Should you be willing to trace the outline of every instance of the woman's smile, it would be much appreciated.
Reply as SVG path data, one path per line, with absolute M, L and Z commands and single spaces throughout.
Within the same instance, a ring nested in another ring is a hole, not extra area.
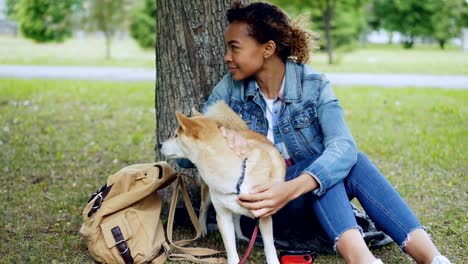
M 228 65 L 229 71 L 231 74 L 234 74 L 237 70 L 239 68 L 235 67 L 229 67 Z

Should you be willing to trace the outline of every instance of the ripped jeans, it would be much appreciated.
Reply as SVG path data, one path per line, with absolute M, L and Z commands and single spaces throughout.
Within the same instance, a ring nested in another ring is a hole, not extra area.
M 305 194 L 290 202 L 276 214 L 273 215 L 274 223 L 282 222 L 286 223 L 295 217 L 299 217 L 307 207 L 311 207 L 322 226 L 330 241 L 334 241 L 336 251 L 336 243 L 343 232 L 355 228 L 359 228 L 355 218 L 349 201 L 356 197 L 366 212 L 378 228 L 388 234 L 402 249 L 405 245 L 409 234 L 414 230 L 422 227 L 415 215 L 393 187 L 368 158 L 366 155 L 360 152 L 356 163 L 346 178 L 341 182 L 328 189 L 322 196 L 317 197 L 310 193 Z M 300 176 L 303 170 L 310 164 L 310 161 L 301 162 L 288 168 L 286 175 L 286 180 L 290 180 Z

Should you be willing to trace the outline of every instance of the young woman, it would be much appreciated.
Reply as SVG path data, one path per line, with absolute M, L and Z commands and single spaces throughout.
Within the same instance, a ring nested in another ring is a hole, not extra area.
M 309 56 L 311 35 L 299 27 L 292 25 L 287 15 L 276 6 L 266 3 L 254 3 L 246 6 L 235 4 L 227 13 L 228 26 L 225 33 L 225 42 L 227 49 L 224 59 L 229 71 L 214 89 L 205 106 L 222 99 L 247 122 L 250 128 L 267 136 L 278 148 L 283 155 L 288 166 L 286 182 L 258 186 L 253 193 L 239 195 L 238 203 L 251 210 L 256 217 L 273 215 L 274 221 L 288 222 L 308 211 L 313 210 L 331 241 L 335 242 L 335 250 L 349 263 L 383 263 L 371 254 L 361 234 L 349 202 L 353 198 L 357 198 L 372 220 L 418 263 L 451 263 L 441 255 L 413 213 L 395 190 L 369 159 L 358 151 L 352 136 L 344 121 L 343 112 L 326 77 L 315 72 L 305 64 Z M 240 152 L 246 150 L 246 141 L 235 132 L 221 128 L 233 150 Z

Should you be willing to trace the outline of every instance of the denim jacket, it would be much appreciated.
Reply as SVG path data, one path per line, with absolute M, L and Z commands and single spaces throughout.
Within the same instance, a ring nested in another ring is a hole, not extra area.
M 280 134 L 289 154 L 295 163 L 305 160 L 314 160 L 304 172 L 315 178 L 320 187 L 312 192 L 319 197 L 328 189 L 346 177 L 357 159 L 357 149 L 356 144 L 348 128 L 345 123 L 342 110 L 337 99 L 332 91 L 330 83 L 324 75 L 316 73 L 306 65 L 298 64 L 288 60 L 286 64 L 285 83 L 283 94 L 283 102 L 276 126 L 273 131 Z M 204 108 L 219 100 L 224 100 L 248 125 L 251 129 L 266 136 L 268 131 L 268 121 L 265 114 L 266 105 L 253 79 L 249 79 L 241 81 L 234 81 L 228 72 L 216 86 L 205 104 Z

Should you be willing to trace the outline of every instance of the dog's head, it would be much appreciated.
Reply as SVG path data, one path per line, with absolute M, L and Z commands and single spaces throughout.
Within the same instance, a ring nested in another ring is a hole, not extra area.
M 174 134 L 174 136 L 163 142 L 161 146 L 161 152 L 167 159 L 186 158 L 191 159 L 198 151 L 202 151 L 219 131 L 218 126 L 216 122 L 203 116 L 192 107 L 193 117 L 188 117 L 180 112 L 176 112 L 176 117 L 179 125 Z

